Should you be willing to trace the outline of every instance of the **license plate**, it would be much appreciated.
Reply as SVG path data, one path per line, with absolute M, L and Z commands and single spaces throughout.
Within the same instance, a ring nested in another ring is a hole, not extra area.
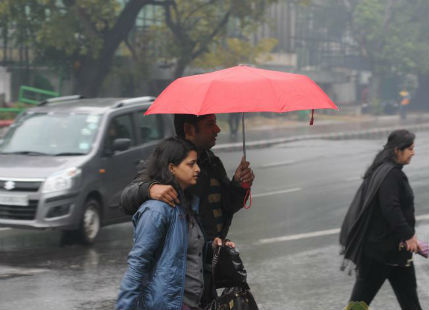
M 7 205 L 24 206 L 28 206 L 28 197 L 25 195 L 8 195 L 0 194 L 0 204 L 3 205 Z

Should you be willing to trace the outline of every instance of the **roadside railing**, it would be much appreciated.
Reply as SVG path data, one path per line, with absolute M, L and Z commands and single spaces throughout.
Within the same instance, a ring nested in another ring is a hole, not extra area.
M 39 103 L 47 99 L 60 96 L 61 95 L 57 92 L 22 85 L 19 90 L 18 101 L 18 105 L 21 104 L 37 105 Z M 18 114 L 25 110 L 27 107 L 18 106 L 14 107 L 0 107 L 0 137 L 2 132 L 4 132 L 5 127 L 8 127 L 13 121 L 17 114 Z
M 19 92 L 18 102 L 36 105 L 37 104 L 44 100 L 51 98 L 60 96 L 61 95 L 57 92 L 45 90 L 28 86 L 21 86 Z

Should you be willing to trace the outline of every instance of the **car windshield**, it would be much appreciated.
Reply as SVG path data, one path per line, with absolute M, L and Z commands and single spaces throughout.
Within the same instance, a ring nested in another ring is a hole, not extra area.
M 33 155 L 70 156 L 87 154 L 90 150 L 98 129 L 100 119 L 100 115 L 83 113 L 41 113 L 27 112 L 19 117 L 11 126 L 0 145 L 0 153 L 5 154 L 20 154 Z

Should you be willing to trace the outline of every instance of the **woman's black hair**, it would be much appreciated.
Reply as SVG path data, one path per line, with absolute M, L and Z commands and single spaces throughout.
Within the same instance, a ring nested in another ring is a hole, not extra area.
M 369 178 L 376 169 L 382 164 L 386 162 L 395 162 L 396 155 L 395 153 L 395 149 L 403 150 L 411 146 L 414 142 L 415 138 L 415 134 L 410 131 L 403 129 L 393 131 L 389 134 L 387 142 L 382 150 L 378 152 L 373 161 L 365 173 L 364 179 Z
M 179 137 L 170 137 L 160 142 L 147 160 L 143 164 L 139 173 L 142 175 L 142 181 L 147 181 L 152 180 L 165 185 L 172 185 L 176 190 L 180 191 L 180 188 L 169 168 L 169 164 L 178 165 L 187 157 L 190 151 L 197 151 L 195 145 L 191 142 Z
M 193 213 L 190 203 L 192 196 L 187 190 L 183 192 L 169 168 L 169 164 L 178 165 L 187 157 L 190 151 L 197 151 L 196 146 L 191 142 L 179 137 L 170 137 L 160 142 L 148 159 L 143 164 L 140 168 L 137 179 L 144 182 L 150 182 L 155 181 L 165 185 L 172 185 L 178 193 L 181 193 L 180 203 L 186 215 L 187 221 L 189 221 L 191 216 Z

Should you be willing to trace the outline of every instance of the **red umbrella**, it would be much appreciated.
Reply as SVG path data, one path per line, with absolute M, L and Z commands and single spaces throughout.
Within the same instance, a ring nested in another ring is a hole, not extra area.
M 313 115 L 314 109 L 338 109 L 335 105 L 316 83 L 306 76 L 302 75 L 262 69 L 242 65 L 208 73 L 179 78 L 171 83 L 157 98 L 149 108 L 145 114 L 190 114 L 199 115 L 225 113 L 243 112 L 242 120 L 243 132 L 243 153 L 246 158 L 245 143 L 244 112 L 285 112 L 299 110 L 312 110 L 311 125 L 313 121 Z M 246 194 L 250 194 L 250 185 L 242 184 L 249 189 Z
M 309 77 L 302 75 L 262 69 L 241 65 L 213 72 L 179 78 L 170 84 L 158 97 L 145 114 L 174 113 L 202 115 L 207 114 L 243 112 L 285 112 L 299 110 L 322 109 L 338 109 L 335 105 L 323 91 Z
M 174 81 L 160 94 L 145 114 L 168 114 L 173 113 L 202 115 L 209 114 L 243 112 L 285 112 L 299 110 L 330 109 L 338 109 L 335 105 L 316 83 L 306 76 L 302 75 L 262 69 L 240 65 L 231 68 L 180 78 Z M 245 156 L 244 117 L 243 115 L 243 151 Z

